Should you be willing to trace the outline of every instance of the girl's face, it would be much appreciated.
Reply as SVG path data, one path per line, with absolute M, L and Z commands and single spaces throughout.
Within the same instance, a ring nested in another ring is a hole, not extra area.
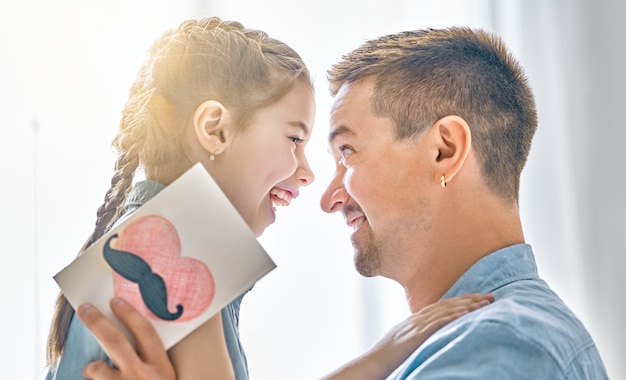
M 314 176 L 307 162 L 304 151 L 313 127 L 315 111 L 314 97 L 310 85 L 300 80 L 286 95 L 277 102 L 258 111 L 251 123 L 234 135 L 226 150 L 215 159 L 216 166 L 210 171 L 222 189 L 256 235 L 260 236 L 266 227 L 273 223 L 275 219 L 276 206 L 286 206 L 298 196 L 300 187 L 308 185 L 314 180 Z

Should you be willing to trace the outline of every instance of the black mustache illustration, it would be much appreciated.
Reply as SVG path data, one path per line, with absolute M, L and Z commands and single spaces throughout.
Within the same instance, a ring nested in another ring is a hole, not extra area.
M 148 309 L 161 319 L 170 321 L 178 319 L 183 314 L 183 306 L 179 304 L 175 313 L 170 313 L 167 309 L 167 291 L 165 283 L 161 276 L 152 272 L 152 269 L 148 263 L 140 257 L 132 253 L 114 249 L 110 246 L 110 242 L 113 238 L 117 238 L 119 234 L 114 234 L 105 242 L 103 253 L 105 259 L 112 269 L 123 277 L 132 282 L 138 284 L 141 296 Z

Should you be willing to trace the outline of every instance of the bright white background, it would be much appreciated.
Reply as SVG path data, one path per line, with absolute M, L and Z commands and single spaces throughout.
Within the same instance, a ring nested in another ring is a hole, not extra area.
M 526 68 L 537 98 L 540 125 L 522 181 L 521 209 L 527 240 L 534 246 L 541 273 L 580 316 L 596 339 L 612 379 L 626 379 L 626 366 L 621 358 L 626 350 L 626 329 L 623 325 L 626 251 L 622 238 L 626 232 L 626 160 L 622 150 L 626 135 L 623 111 L 626 105 L 624 65 L 626 54 L 622 25 L 626 15 L 626 2 L 615 0 L 580 0 L 336 1 L 256 1 L 140 0 L 86 1 L 0 0 L 0 197 L 3 201 L 0 236 L 3 245 L 0 269 L 0 365 L 3 379 L 39 379 L 43 374 L 45 341 L 57 288 L 51 276 L 71 261 L 94 225 L 95 212 L 108 188 L 114 160 L 110 144 L 131 82 L 152 40 L 164 30 L 178 25 L 184 18 L 214 15 L 241 21 L 248 27 L 262 29 L 292 45 L 304 57 L 315 77 L 318 108 L 315 131 L 307 152 L 318 179 L 289 208 L 279 210 L 278 222 L 260 239 L 279 267 L 258 283 L 242 305 L 241 330 L 253 380 L 314 379 L 326 373 L 367 349 L 385 330 L 408 314 L 401 287 L 386 279 L 363 279 L 353 271 L 349 231 L 339 215 L 325 215 L 319 210 L 318 199 L 331 174 L 331 163 L 325 149 L 329 101 L 324 71 L 342 55 L 366 39 L 402 30 L 460 24 L 485 28 L 501 35 Z

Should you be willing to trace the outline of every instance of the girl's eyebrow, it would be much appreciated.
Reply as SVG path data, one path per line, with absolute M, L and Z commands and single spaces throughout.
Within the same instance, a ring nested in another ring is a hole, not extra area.
M 293 122 L 288 122 L 288 125 L 297 127 L 303 130 L 304 134 L 307 135 L 309 134 L 309 130 L 308 126 L 304 123 L 299 121 L 291 121 Z

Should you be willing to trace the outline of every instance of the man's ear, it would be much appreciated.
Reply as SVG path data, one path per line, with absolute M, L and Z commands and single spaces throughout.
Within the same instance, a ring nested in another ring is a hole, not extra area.
M 194 114 L 193 123 L 195 135 L 198 141 L 201 145 L 209 154 L 214 155 L 220 154 L 225 150 L 229 136 L 228 133 L 230 122 L 229 112 L 223 104 L 218 101 L 212 100 L 207 100 L 198 106 Z
M 471 150 L 471 131 L 468 124 L 463 118 L 454 115 L 450 115 L 442 118 L 434 123 L 431 130 L 435 137 L 435 142 L 438 153 L 436 160 L 435 182 L 442 182 L 442 186 L 445 185 L 443 176 L 445 176 L 445 182 L 450 182 L 459 172 L 463 166 Z

